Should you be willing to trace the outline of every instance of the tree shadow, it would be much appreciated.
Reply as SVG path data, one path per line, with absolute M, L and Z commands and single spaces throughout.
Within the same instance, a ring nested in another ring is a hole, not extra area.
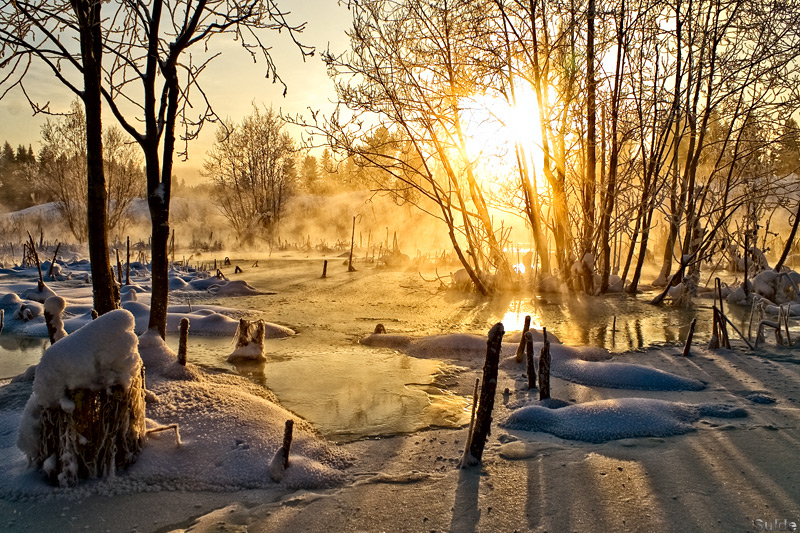
M 482 468 L 478 466 L 462 469 L 460 470 L 459 475 L 450 527 L 450 531 L 456 533 L 465 533 L 477 531 L 477 526 L 480 520 L 481 512 L 479 505 L 479 493 L 480 479 L 482 475 Z

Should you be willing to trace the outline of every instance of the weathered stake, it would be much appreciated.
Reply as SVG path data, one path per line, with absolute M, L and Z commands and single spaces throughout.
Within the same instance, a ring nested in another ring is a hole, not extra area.
M 551 361 L 550 354 L 550 344 L 547 338 L 546 328 L 543 328 L 544 345 L 540 354 L 539 363 L 539 384 L 540 400 L 542 400 L 550 398 L 550 365 Z
M 130 286 L 130 238 L 128 235 L 127 239 L 126 254 L 126 280 L 125 284 Z
M 685 357 L 690 355 L 690 351 L 697 318 L 694 318 L 691 323 L 690 327 L 683 352 L 683 356 Z
M 488 336 L 486 360 L 483 371 L 483 377 L 480 398 L 470 449 L 471 460 L 479 463 L 491 428 L 492 414 L 496 394 L 499 359 L 502 339 L 505 332 L 502 323 L 497 323 L 491 329 Z
M 473 396 L 473 400 L 471 413 L 471 417 L 464 451 L 459 467 L 464 468 L 470 465 L 470 449 L 471 445 L 476 413 L 476 410 L 479 399 L 478 395 L 480 379 L 476 378 Z
M 120 249 L 116 248 L 116 252 L 117 272 L 117 280 L 118 278 L 120 285 L 122 282 L 122 273 L 120 257 L 119 250 Z
M 348 272 L 354 272 L 356 269 L 352 266 L 352 262 L 354 242 L 354 236 L 356 220 L 356 215 L 353 218 L 353 223 L 351 239 L 351 245 L 348 264 Z
M 289 454 L 291 446 L 293 435 L 293 420 L 290 419 L 285 422 L 285 428 L 282 447 L 283 453 L 284 462 L 283 466 L 285 470 L 289 465 Z
M 323 270 L 321 278 L 326 278 L 327 276 L 327 271 L 328 261 L 324 259 Z
M 180 335 L 179 339 L 178 362 L 183 366 L 185 366 L 187 361 L 187 343 L 188 339 L 189 319 L 183 316 L 180 323 Z
M 532 333 L 529 331 L 523 336 L 526 342 L 526 365 L 528 384 L 528 389 L 532 390 L 536 388 L 536 370 L 534 364 L 534 353 L 532 337 Z
M 522 332 L 522 336 L 518 347 L 516 353 L 516 363 L 522 363 L 525 350 L 525 334 L 529 331 L 530 327 L 531 319 L 530 315 L 526 315 L 524 320 L 524 324 Z

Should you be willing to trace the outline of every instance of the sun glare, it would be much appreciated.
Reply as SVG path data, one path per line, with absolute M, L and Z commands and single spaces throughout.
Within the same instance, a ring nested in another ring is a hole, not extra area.
M 517 144 L 523 149 L 529 164 L 533 163 L 534 168 L 541 169 L 543 163 L 540 120 L 536 96 L 531 88 L 517 88 L 515 92 L 517 105 L 513 105 L 501 96 L 478 94 L 465 99 L 463 106 L 467 111 L 465 115 L 465 126 L 467 138 L 467 149 L 474 164 L 491 168 L 492 175 L 499 177 L 503 174 L 510 175 L 515 174 L 517 162 L 515 152 Z

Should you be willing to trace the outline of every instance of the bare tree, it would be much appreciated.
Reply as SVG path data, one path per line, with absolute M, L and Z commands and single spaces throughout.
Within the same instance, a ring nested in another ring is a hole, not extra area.
M 371 0 L 349 4 L 353 15 L 350 51 L 340 56 L 329 54 L 325 58 L 336 81 L 339 103 L 347 112 L 335 115 L 319 126 L 327 134 L 330 146 L 354 158 L 358 164 L 382 170 L 377 176 L 382 189 L 392 193 L 413 190 L 416 204 L 445 222 L 455 252 L 479 292 L 487 293 L 510 278 L 511 272 L 502 248 L 508 232 L 494 225 L 474 160 L 468 149 L 465 129 L 464 100 L 474 89 L 481 66 L 466 59 L 473 53 L 485 47 L 487 6 L 461 0 L 439 3 L 420 1 Z M 383 142 L 362 142 L 365 137 L 377 141 L 381 128 L 388 133 Z M 494 283 L 489 283 L 489 273 L 496 273 Z
M 0 79 L 3 88 L 0 98 L 17 86 L 25 93 L 24 80 L 34 62 L 49 69 L 58 80 L 81 99 L 85 109 L 86 131 L 86 154 L 87 228 L 92 275 L 94 307 L 101 314 L 116 308 L 119 303 L 119 290 L 113 281 L 107 240 L 106 186 L 102 160 L 101 92 L 104 40 L 101 19 L 101 7 L 103 3 L 99 0 L 78 0 L 49 2 L 42 0 L 27 1 L 3 0 L 0 4 L 0 55 L 4 60 L 0 65 L 4 72 Z M 48 111 L 48 105 L 41 106 L 31 100 L 31 105 L 35 112 Z M 83 88 L 73 81 L 77 78 L 82 81 Z
M 87 156 L 91 177 L 101 170 L 100 98 L 104 100 L 121 126 L 139 145 L 143 151 L 152 231 L 152 298 L 149 325 L 165 335 L 168 294 L 168 267 L 167 244 L 170 233 L 169 214 L 173 160 L 176 147 L 176 127 L 182 128 L 182 140 L 187 142 L 195 137 L 206 121 L 217 118 L 198 82 L 208 63 L 220 54 L 210 52 L 212 39 L 223 35 L 235 40 L 256 60 L 260 58 L 266 62 L 266 76 L 282 84 L 270 55 L 270 48 L 264 41 L 265 33 L 283 29 L 296 44 L 304 58 L 314 51 L 295 40 L 305 25 L 292 25 L 274 0 L 154 0 L 148 3 L 128 1 L 106 6 L 106 16 L 100 17 L 101 0 L 73 1 L 76 17 L 68 17 L 67 4 L 38 1 L 34 3 L 5 0 L 3 8 L 5 27 L 0 29 L 0 34 L 17 55 L 8 61 L 13 71 L 5 80 L 8 86 L 21 86 L 32 56 L 42 60 L 58 78 L 83 97 L 87 114 L 87 135 L 95 136 L 87 145 Z M 86 75 L 86 94 L 72 86 L 64 69 L 73 69 Z M 105 199 L 90 178 L 89 205 L 105 207 Z M 82 49 L 81 62 L 70 50 L 70 37 L 78 33 Z M 96 258 L 98 265 L 109 258 L 92 257 L 93 269 Z M 190 49 L 197 49 L 197 56 L 184 57 Z M 201 103 L 189 104 L 192 95 L 197 95 Z
M 240 242 L 250 243 L 257 237 L 271 239 L 293 187 L 292 176 L 288 171 L 287 164 L 294 155 L 294 143 L 289 134 L 283 130 L 284 122 L 269 109 L 261 111 L 256 107 L 252 114 L 235 127 L 219 126 L 216 143 L 206 157 L 203 173 L 215 184 L 215 194 L 219 208 L 234 230 Z
M 39 159 L 39 170 L 36 176 L 36 186 L 55 201 L 58 209 L 73 235 L 80 242 L 85 242 L 88 233 L 86 172 L 87 174 L 85 116 L 80 102 L 76 100 L 71 107 L 71 113 L 55 120 L 48 119 L 42 128 L 42 146 Z M 125 143 L 125 135 L 117 128 L 106 128 L 103 140 L 103 151 L 104 173 L 107 178 L 106 209 L 109 231 L 122 230 L 126 212 L 131 203 L 143 190 L 144 176 L 135 147 Z

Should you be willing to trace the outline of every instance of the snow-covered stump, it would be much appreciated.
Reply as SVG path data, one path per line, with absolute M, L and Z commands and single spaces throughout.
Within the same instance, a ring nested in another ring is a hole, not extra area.
M 145 420 L 145 397 L 142 372 L 143 366 L 138 351 L 138 339 L 134 332 L 134 317 L 126 310 L 114 310 L 102 316 L 48 348 L 37 368 L 32 394 L 26 405 L 19 429 L 18 446 L 27 456 L 30 462 L 45 473 L 49 480 L 62 486 L 74 486 L 80 478 L 104 477 L 135 462 L 142 448 L 146 433 Z
M 227 360 L 232 363 L 242 362 L 249 363 L 254 363 L 265 362 L 266 358 L 264 354 L 265 322 L 260 319 L 256 321 L 241 318 L 236 334 L 237 339 L 235 348 Z
M 522 336 L 526 344 L 526 369 L 528 385 L 528 389 L 532 390 L 536 388 L 536 370 L 534 364 L 534 353 L 532 332 L 528 331 Z
M 525 351 L 525 336 L 529 329 L 530 329 L 531 319 L 530 315 L 526 315 L 524 321 L 523 329 L 522 334 L 519 345 L 516 352 L 516 363 L 523 363 L 523 358 Z
M 543 328 L 543 345 L 539 359 L 539 394 L 540 400 L 550 399 L 550 368 L 551 364 L 550 349 L 550 343 L 547 337 L 546 328 Z
M 188 338 L 189 322 L 189 318 L 183 317 L 180 323 L 179 345 L 178 354 L 178 361 L 180 365 L 185 366 L 187 362 L 187 346 Z
M 484 366 L 480 398 L 474 427 L 469 448 L 469 456 L 465 462 L 467 464 L 475 464 L 480 463 L 487 438 L 490 432 L 493 408 L 496 394 L 499 360 L 504 330 L 502 323 L 496 323 L 488 333 L 486 360 Z
M 66 303 L 63 298 L 56 296 L 52 296 L 44 302 L 44 315 L 49 337 L 52 344 L 67 335 L 63 323 L 62 314 L 66 307 Z

